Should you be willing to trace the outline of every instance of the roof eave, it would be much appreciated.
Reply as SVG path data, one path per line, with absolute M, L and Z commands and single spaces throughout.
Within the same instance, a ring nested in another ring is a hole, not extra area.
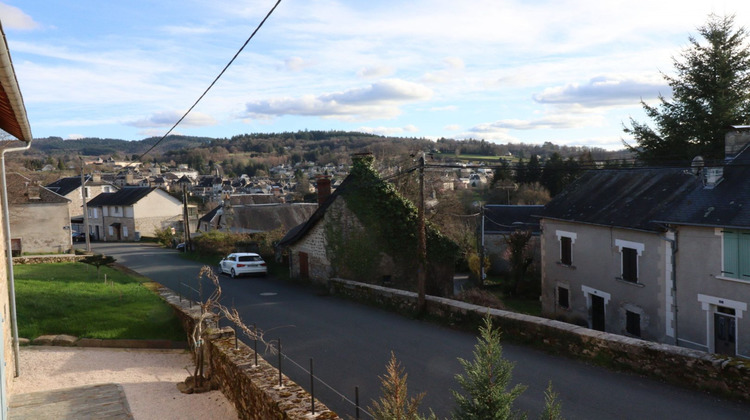
M 14 70 L 4 31 L 0 22 L 0 33 L 2 36 L 2 41 L 0 44 L 0 86 L 2 90 L 0 97 L 0 118 L 1 128 L 9 134 L 24 142 L 29 143 L 32 141 L 31 129 L 29 124 L 23 99 Z

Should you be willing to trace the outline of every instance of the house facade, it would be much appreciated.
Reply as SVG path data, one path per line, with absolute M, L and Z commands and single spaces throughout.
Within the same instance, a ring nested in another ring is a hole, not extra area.
M 171 227 L 181 230 L 183 219 L 183 206 L 181 202 L 164 191 L 153 187 L 125 187 L 114 193 L 103 193 L 88 202 L 89 220 L 89 232 L 96 240 L 113 241 L 137 241 L 143 236 L 154 237 L 156 230 Z
M 334 192 L 330 192 L 331 178 L 321 177 L 318 181 L 318 208 L 307 221 L 290 230 L 277 246 L 288 254 L 291 275 L 323 283 L 334 276 L 372 284 L 383 284 L 407 290 L 416 290 L 417 256 L 417 226 L 416 209 L 396 192 L 390 184 L 380 178 L 372 167 L 372 155 L 354 156 L 351 173 Z M 457 246 L 430 226 L 426 229 L 427 247 L 426 293 L 439 296 L 452 295 L 454 262 Z
M 696 158 L 692 168 L 674 168 L 602 170 L 588 172 L 548 204 L 542 213 L 542 237 L 543 313 L 547 316 L 587 326 L 598 330 L 715 353 L 750 358 L 750 211 L 750 127 L 735 127 L 726 140 L 726 160 L 707 164 Z
M 28 178 L 16 173 L 11 173 L 6 176 L 7 185 L 11 233 L 11 243 L 15 254 L 26 253 L 64 253 L 69 251 L 72 247 L 71 225 L 68 199 L 49 190 Z
M 81 177 L 79 176 L 60 178 L 44 187 L 64 197 L 69 200 L 68 204 L 72 229 L 77 232 L 83 232 L 83 199 L 90 200 L 100 194 L 115 192 L 118 188 L 110 183 L 102 180 L 99 173 L 84 176 L 84 190 L 82 195 L 81 184 Z

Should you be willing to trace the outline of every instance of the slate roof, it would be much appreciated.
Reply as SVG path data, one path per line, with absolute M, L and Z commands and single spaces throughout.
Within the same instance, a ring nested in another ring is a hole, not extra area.
M 64 177 L 53 182 L 45 186 L 45 188 L 49 189 L 63 196 L 64 196 L 75 190 L 81 186 L 81 181 L 80 177 Z M 86 175 L 86 179 L 87 181 L 91 178 Z
M 39 185 L 37 186 L 39 195 L 39 199 L 29 199 L 29 185 L 33 185 L 33 181 L 26 177 L 17 173 L 9 173 L 7 176 L 7 184 L 8 200 L 9 204 L 52 204 L 63 203 L 68 204 L 70 200 L 46 188 Z
M 534 216 L 539 214 L 545 206 L 539 205 L 486 205 L 484 209 L 485 220 L 484 229 L 485 234 L 509 233 L 514 231 L 518 228 L 532 231 L 532 233 L 540 234 L 540 219 Z
M 750 228 L 750 150 L 747 146 L 737 157 L 724 167 L 723 179 L 713 188 L 705 188 L 701 186 L 690 191 L 680 203 L 669 213 L 657 219 L 661 222 L 675 224 L 735 228 Z
M 87 203 L 88 206 L 98 207 L 115 205 L 120 206 L 124 206 L 133 205 L 156 189 L 156 187 L 125 187 L 114 193 L 101 193 Z
M 702 180 L 683 168 L 629 168 L 627 169 L 599 170 L 588 171 L 546 205 L 541 213 L 542 217 L 568 221 L 649 231 L 662 231 L 663 227 L 657 222 L 667 218 L 687 195 L 699 188 L 703 188 Z

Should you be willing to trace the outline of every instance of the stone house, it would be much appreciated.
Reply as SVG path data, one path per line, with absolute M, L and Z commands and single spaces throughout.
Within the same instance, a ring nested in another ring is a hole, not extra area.
M 69 204 L 70 200 L 40 185 L 35 181 L 16 173 L 11 173 L 6 176 L 7 183 L 10 223 L 12 235 L 11 242 L 15 253 L 60 253 L 67 252 L 72 248 L 71 221 L 69 211 Z
M 177 199 L 160 189 L 152 187 L 125 187 L 114 193 L 101 193 L 88 203 L 90 233 L 96 240 L 113 241 L 137 241 L 143 236 L 154 237 L 156 229 L 173 227 L 177 230 L 182 230 L 183 218 L 183 204 Z
M 0 419 L 8 419 L 8 397 L 12 391 L 11 386 L 13 377 L 18 375 L 19 371 L 18 346 L 14 344 L 13 336 L 18 337 L 18 333 L 12 329 L 16 319 L 15 306 L 15 295 L 11 286 L 13 279 L 13 270 L 12 259 L 8 256 L 7 243 L 8 237 L 13 234 L 3 227 L 0 231 L 0 254 L 4 260 L 4 264 L 0 264 L 0 337 Z M 4 31 L 0 25 L 0 129 L 9 134 L 9 138 L 1 141 L 4 153 L 23 150 L 29 147 L 33 139 L 22 96 L 17 80 L 8 47 Z M 7 208 L 0 201 L 0 210 L 5 220 Z M 39 220 L 29 217 L 27 222 L 34 223 Z M 7 158 L 11 158 L 12 154 L 7 154 Z
M 84 232 L 83 223 L 83 201 L 80 176 L 60 178 L 44 187 L 68 199 L 69 201 L 69 210 L 72 229 L 77 232 Z M 84 192 L 86 200 L 89 200 L 101 193 L 108 193 L 116 191 L 117 187 L 110 183 L 101 179 L 101 174 L 95 173 L 90 175 L 85 175 L 84 180 Z
M 216 207 L 199 219 L 198 230 L 204 232 L 215 230 L 227 230 L 227 224 L 230 224 L 229 231 L 237 233 L 256 233 L 272 231 L 278 229 L 283 229 L 285 233 L 291 227 L 297 226 L 307 220 L 318 207 L 313 203 L 287 203 L 280 197 L 269 194 L 240 194 L 230 196 L 230 205 L 226 206 L 223 204 Z
M 706 351 L 750 358 L 750 318 L 747 313 L 750 296 L 750 209 L 750 127 L 736 127 L 727 136 L 725 144 L 726 160 L 705 165 L 701 159 L 695 159 L 693 168 L 668 168 L 597 170 L 588 172 L 552 200 L 544 209 L 542 221 L 542 264 L 543 286 L 542 307 L 545 315 L 587 325 L 593 329 Z
M 291 277 L 309 278 L 314 281 L 324 283 L 330 278 L 337 277 L 375 284 L 385 284 L 408 290 L 416 290 L 417 250 L 417 210 L 412 204 L 397 193 L 391 184 L 379 177 L 372 166 L 372 155 L 354 155 L 350 174 L 332 194 L 330 187 L 330 178 L 322 177 L 318 179 L 318 208 L 307 221 L 290 230 L 278 245 L 279 249 L 288 253 Z M 454 262 L 457 246 L 430 225 L 426 228 L 427 246 L 427 293 L 440 296 L 452 295 L 453 290 Z

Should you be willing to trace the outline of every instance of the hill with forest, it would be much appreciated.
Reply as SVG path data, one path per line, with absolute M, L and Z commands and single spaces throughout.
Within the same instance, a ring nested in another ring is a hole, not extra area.
M 29 151 L 25 152 L 24 165 L 29 169 L 38 169 L 49 162 L 60 168 L 67 167 L 76 162 L 79 156 L 96 157 L 113 157 L 118 160 L 132 160 L 176 164 L 187 164 L 203 173 L 209 173 L 219 164 L 226 173 L 235 174 L 245 173 L 251 176 L 258 171 L 283 163 L 313 162 L 319 164 L 348 162 L 353 153 L 371 152 L 382 162 L 399 162 L 418 152 L 429 152 L 443 160 L 491 160 L 503 157 L 528 158 L 535 155 L 543 162 L 555 152 L 565 158 L 576 158 L 587 153 L 595 160 L 612 160 L 629 158 L 630 154 L 624 150 L 615 152 L 597 148 L 561 146 L 546 141 L 543 145 L 518 143 L 498 144 L 482 140 L 459 140 L 442 138 L 434 140 L 424 138 L 392 137 L 359 132 L 337 131 L 303 131 L 294 132 L 241 134 L 228 138 L 218 138 L 171 135 L 161 141 L 156 137 L 130 141 L 119 139 L 86 138 L 67 140 L 57 137 L 35 139 Z M 156 144 L 154 149 L 142 155 Z

